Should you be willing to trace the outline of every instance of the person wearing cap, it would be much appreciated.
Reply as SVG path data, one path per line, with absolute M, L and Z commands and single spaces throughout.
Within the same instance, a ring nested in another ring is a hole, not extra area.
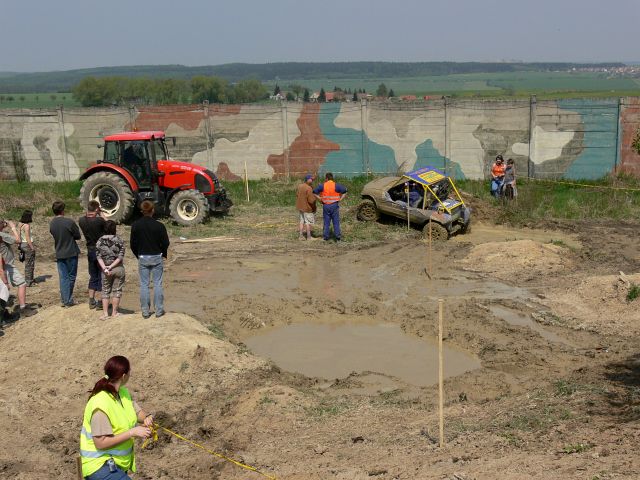
M 311 185 L 315 177 L 311 174 L 307 174 L 304 179 L 304 182 L 298 185 L 296 193 L 296 207 L 299 213 L 299 240 L 305 240 L 304 232 L 306 227 L 306 239 L 310 241 L 312 237 L 311 232 L 315 221 L 316 203 L 317 199 L 313 192 Z
M 492 178 L 491 185 L 491 194 L 497 198 L 500 194 L 501 190 L 505 172 L 505 167 L 503 159 L 503 155 L 496 155 L 496 159 L 491 169 L 491 174 Z

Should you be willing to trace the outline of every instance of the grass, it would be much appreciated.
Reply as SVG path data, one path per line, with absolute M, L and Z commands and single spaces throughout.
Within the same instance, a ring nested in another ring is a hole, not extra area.
M 627 294 L 626 298 L 628 302 L 630 302 L 636 300 L 640 295 L 640 286 L 634 283 L 632 283 Z
M 82 183 L 78 181 L 62 182 L 26 182 L 4 181 L 0 183 L 0 215 L 10 219 L 18 220 L 24 209 L 30 209 L 34 211 L 34 216 L 52 216 L 51 205 L 56 200 L 65 201 L 67 213 L 74 214 L 82 211 L 78 198 Z
M 7 93 L 0 94 L 0 109 L 14 109 L 31 108 L 54 109 L 62 104 L 66 108 L 76 108 L 81 106 L 74 98 L 71 93 L 19 93 L 15 94 Z

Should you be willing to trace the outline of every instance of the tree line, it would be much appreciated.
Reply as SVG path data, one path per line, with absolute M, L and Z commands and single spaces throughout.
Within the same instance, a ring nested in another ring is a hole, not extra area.
M 254 79 L 242 80 L 236 83 L 232 84 L 219 77 L 196 76 L 188 80 L 115 77 L 105 77 L 99 78 L 90 76 L 82 79 L 72 90 L 73 96 L 82 106 L 89 107 L 119 106 L 132 104 L 145 105 L 160 105 L 202 103 L 206 100 L 211 103 L 230 103 L 234 104 L 258 102 L 268 97 L 268 89 L 258 80 Z

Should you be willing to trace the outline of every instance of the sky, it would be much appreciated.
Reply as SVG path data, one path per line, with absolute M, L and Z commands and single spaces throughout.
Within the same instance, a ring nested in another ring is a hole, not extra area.
M 192 66 L 234 63 L 357 61 L 565 61 L 571 62 L 640 61 L 640 0 L 341 0 L 226 0 L 112 0 L 101 2 L 93 0 L 0 0 L 0 72 L 37 72 L 108 66 L 177 64 Z

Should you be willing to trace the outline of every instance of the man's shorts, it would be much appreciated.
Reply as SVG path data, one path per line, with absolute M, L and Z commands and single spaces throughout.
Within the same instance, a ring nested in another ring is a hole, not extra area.
M 7 277 L 8 281 L 11 285 L 15 287 L 19 287 L 27 283 L 26 282 L 23 276 L 13 265 L 9 265 L 5 263 L 4 267 Z
M 315 214 L 313 213 L 308 213 L 300 211 L 299 212 L 299 222 L 305 225 L 314 225 L 315 223 Z

